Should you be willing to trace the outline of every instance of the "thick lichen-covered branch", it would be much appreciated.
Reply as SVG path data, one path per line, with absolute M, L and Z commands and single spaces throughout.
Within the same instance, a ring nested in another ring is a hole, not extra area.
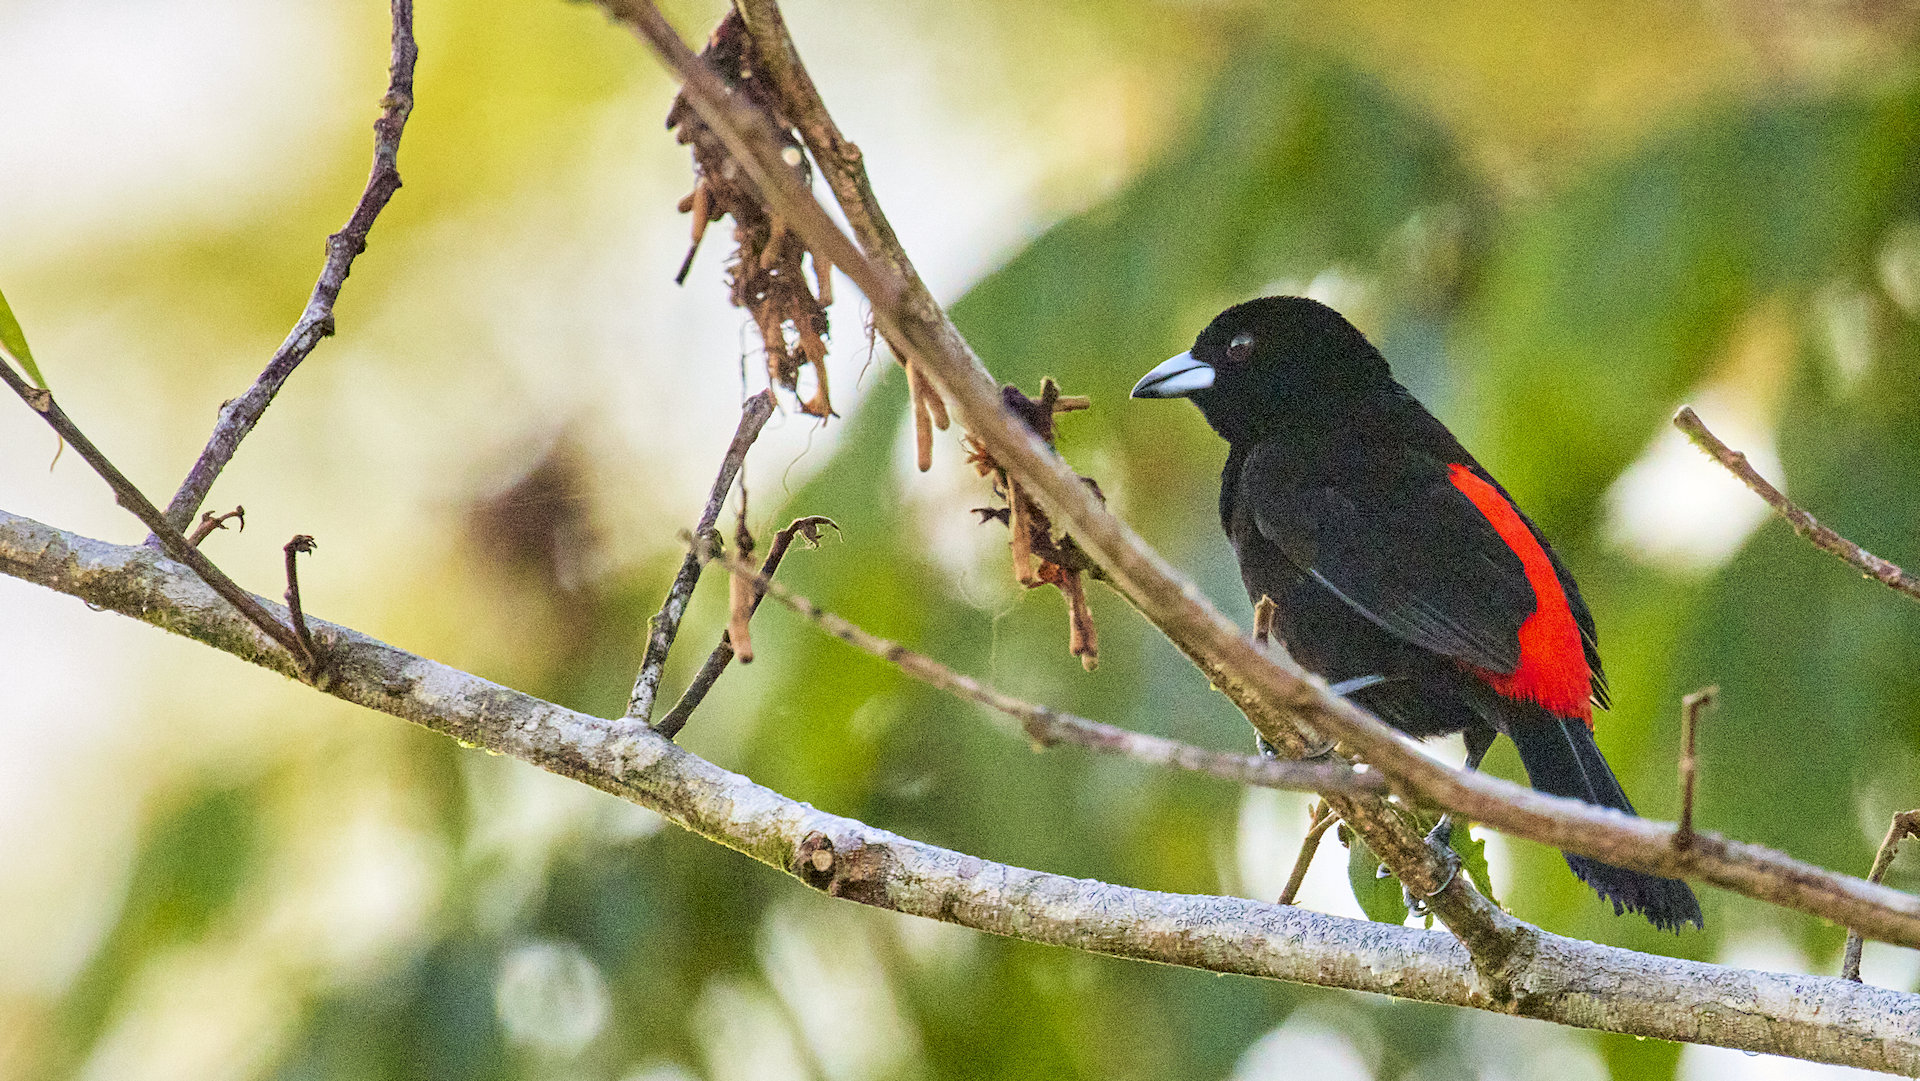
M 1215 971 L 1378 993 L 1650 1037 L 1705 1043 L 1908 1074 L 1920 1071 L 1920 997 L 1831 978 L 1757 972 L 1671 959 L 1536 932 L 1497 989 L 1481 977 L 1458 942 L 1445 933 L 1365 922 L 1242 899 L 1162 893 L 1013 867 L 925 844 L 796 802 L 688 753 L 644 726 L 577 713 L 415 655 L 339 626 L 315 620 L 311 624 L 333 667 L 328 693 L 610 792 L 836 897 L 1033 942 Z M 71 595 L 292 676 L 292 660 L 184 567 L 146 548 L 107 544 L 0 511 L 0 572 Z

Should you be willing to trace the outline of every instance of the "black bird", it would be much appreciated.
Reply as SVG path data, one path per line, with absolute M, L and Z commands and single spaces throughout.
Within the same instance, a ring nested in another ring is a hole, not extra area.
M 1592 738 L 1592 706 L 1608 704 L 1593 619 L 1564 563 L 1502 488 L 1392 375 L 1381 353 L 1339 313 L 1308 298 L 1268 297 L 1228 308 L 1199 335 L 1192 348 L 1151 370 L 1132 390 L 1133 398 L 1190 398 L 1229 445 L 1220 498 L 1221 521 L 1237 555 L 1250 599 L 1271 599 L 1273 628 L 1293 657 L 1384 720 L 1417 738 L 1464 732 L 1468 768 L 1476 768 L 1499 732 L 1513 739 L 1534 789 L 1634 814 L 1633 807 Z M 1703 922 L 1697 899 L 1685 883 L 1566 854 L 1571 871 L 1621 911 L 1638 911 L 1662 930 Z

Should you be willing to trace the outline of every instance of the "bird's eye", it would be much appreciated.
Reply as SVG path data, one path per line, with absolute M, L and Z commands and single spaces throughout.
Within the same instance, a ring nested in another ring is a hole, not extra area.
M 1243 332 L 1231 339 L 1226 351 L 1227 358 L 1235 364 L 1244 364 L 1250 359 L 1254 349 L 1254 338 L 1252 334 Z

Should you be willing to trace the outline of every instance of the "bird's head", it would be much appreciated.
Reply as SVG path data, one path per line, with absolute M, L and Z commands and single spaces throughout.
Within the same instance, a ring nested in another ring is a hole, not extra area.
M 1197 338 L 1191 349 L 1162 363 L 1144 376 L 1131 391 L 1132 398 L 1191 398 L 1217 432 L 1232 444 L 1260 441 L 1286 426 L 1337 420 L 1343 406 L 1393 384 L 1385 360 L 1367 339 L 1340 314 L 1315 300 L 1297 297 L 1267 297 L 1236 305 L 1219 314 Z

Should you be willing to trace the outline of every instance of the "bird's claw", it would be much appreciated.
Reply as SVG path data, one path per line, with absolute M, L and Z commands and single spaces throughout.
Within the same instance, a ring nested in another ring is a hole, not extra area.
M 1305 761 L 1321 759 L 1333 753 L 1337 745 L 1337 741 L 1327 741 L 1304 751 L 1300 760 Z M 1263 737 L 1255 736 L 1259 753 L 1268 758 L 1280 758 L 1285 757 Z

